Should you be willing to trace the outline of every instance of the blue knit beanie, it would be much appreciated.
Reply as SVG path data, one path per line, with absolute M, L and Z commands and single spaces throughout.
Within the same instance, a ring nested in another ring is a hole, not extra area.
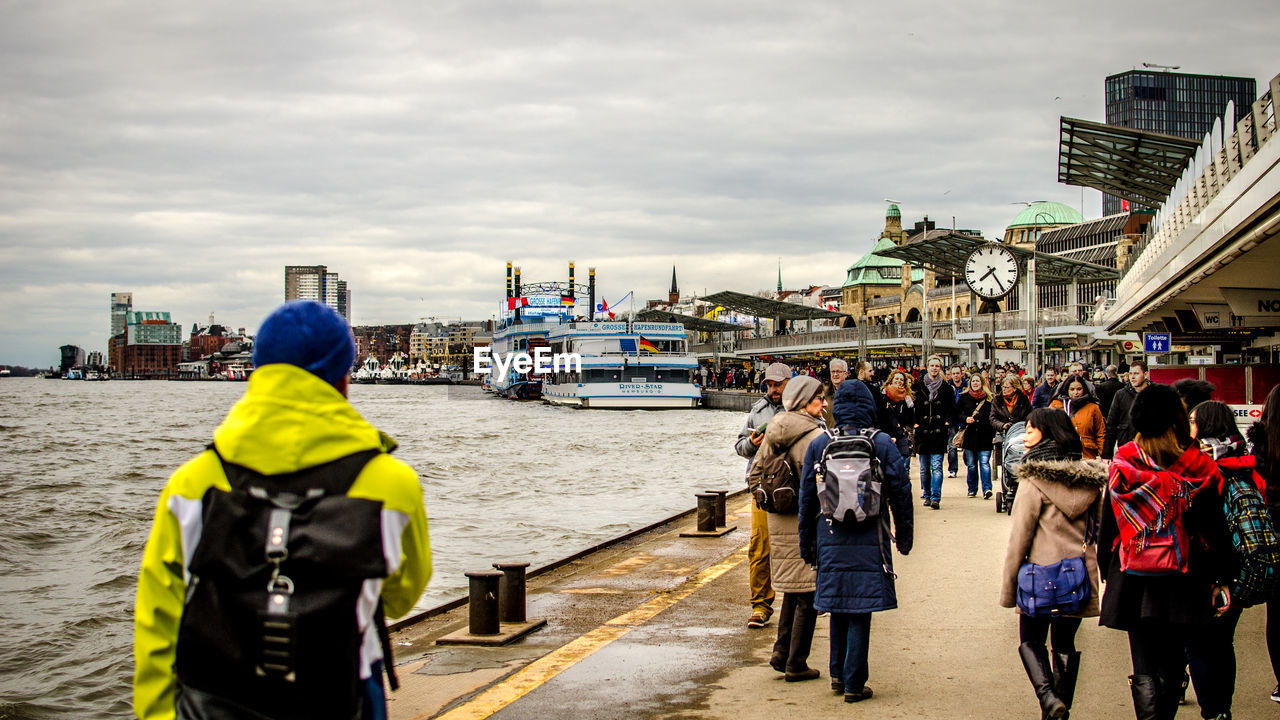
M 334 309 L 313 300 L 295 300 L 283 304 L 270 313 L 260 326 L 254 346 L 253 357 L 255 367 L 279 363 L 294 365 L 310 372 L 331 384 L 335 384 L 349 373 L 356 356 L 356 346 L 349 325 Z

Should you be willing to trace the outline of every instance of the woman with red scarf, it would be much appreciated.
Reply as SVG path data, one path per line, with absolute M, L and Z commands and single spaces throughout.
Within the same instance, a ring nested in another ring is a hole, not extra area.
M 1218 488 L 1222 478 L 1214 461 L 1195 446 L 1190 436 L 1188 416 L 1176 392 L 1166 385 L 1152 384 L 1136 397 L 1130 414 L 1137 437 L 1117 450 L 1109 472 L 1107 501 L 1099 542 L 1099 566 L 1106 583 L 1099 624 L 1128 632 L 1133 670 L 1130 682 L 1136 717 L 1140 720 L 1173 718 L 1177 714 L 1187 645 L 1216 614 L 1228 604 L 1219 589 L 1226 583 L 1224 558 L 1230 554 L 1229 540 L 1223 545 L 1224 517 Z

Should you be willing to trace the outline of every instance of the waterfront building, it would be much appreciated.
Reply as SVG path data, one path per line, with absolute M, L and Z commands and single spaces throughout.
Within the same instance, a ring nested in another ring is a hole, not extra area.
M 207 324 L 202 326 L 197 323 L 193 324 L 188 341 L 183 343 L 183 362 L 199 361 L 223 351 L 228 344 L 235 343 L 241 347 L 252 348 L 252 338 L 247 336 L 244 327 L 237 330 L 216 323 L 212 312 Z
M 1158 69 L 1135 69 L 1107 77 L 1105 81 L 1105 119 L 1108 124 L 1200 141 L 1223 113 L 1229 100 L 1234 103 L 1235 117 L 1225 134 L 1229 136 L 1234 130 L 1235 124 L 1249 112 L 1256 95 L 1256 81 L 1252 78 L 1182 73 Z M 1124 210 L 1121 199 L 1104 193 L 1103 215 L 1113 215 Z
M 182 343 L 182 327 L 171 320 L 170 313 L 161 311 L 128 311 L 126 315 L 125 331 L 112 337 L 109 346 L 110 365 L 117 372 L 127 377 L 148 378 L 164 378 L 176 376 L 178 365 L 181 361 Z
M 102 369 L 105 365 L 105 359 L 103 353 L 100 351 L 95 350 L 88 353 L 84 364 L 88 367 L 96 369 Z
M 448 354 L 449 330 L 444 324 L 437 322 L 420 322 L 414 326 L 409 339 L 409 359 L 411 364 L 415 364 L 420 361 L 438 363 Z
M 110 299 L 110 316 L 111 322 L 109 338 L 125 332 L 127 322 L 126 315 L 132 308 L 132 292 L 113 292 Z
M 300 265 L 287 265 L 285 269 L 285 301 L 308 299 L 323 303 L 333 308 L 345 319 L 351 322 L 351 298 L 347 282 L 340 279 L 338 273 L 329 272 L 325 265 L 304 266 Z
M 85 351 L 80 347 L 73 345 L 64 345 L 59 348 L 60 352 L 60 372 L 64 377 L 71 368 L 83 366 L 85 359 Z
M 357 356 L 356 365 L 360 365 L 371 355 L 381 366 L 385 366 L 395 353 L 407 354 L 410 348 L 410 340 L 415 324 L 400 324 L 398 325 L 358 326 L 351 328 L 357 343 Z

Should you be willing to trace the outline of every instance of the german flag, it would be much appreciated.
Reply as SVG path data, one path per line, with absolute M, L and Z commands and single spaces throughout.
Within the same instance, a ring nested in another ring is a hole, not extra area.
M 660 353 L 661 351 L 650 341 L 642 336 L 639 336 L 637 344 L 638 350 L 651 353 Z
M 575 298 L 571 296 L 566 295 L 562 295 L 560 299 L 561 305 L 563 307 L 571 307 L 575 305 Z

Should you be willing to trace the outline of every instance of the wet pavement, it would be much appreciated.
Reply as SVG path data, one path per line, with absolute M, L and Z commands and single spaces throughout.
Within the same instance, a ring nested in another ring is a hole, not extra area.
M 746 548 L 750 522 L 744 497 L 731 499 L 728 523 L 739 528 L 721 538 L 679 538 L 679 532 L 694 526 L 689 516 L 529 580 L 528 616 L 548 619 L 548 626 L 507 647 L 493 648 L 436 646 L 433 639 L 467 625 L 466 606 L 394 633 L 402 689 L 391 695 L 391 716 L 396 720 L 440 718 L 699 718 L 705 720 L 800 717 L 971 718 L 990 720 L 1039 717 L 1038 707 L 1017 656 L 1017 613 L 998 607 L 998 582 L 1010 520 L 994 512 L 993 502 L 966 498 L 963 477 L 946 480 L 941 511 L 916 507 L 916 543 L 910 557 L 895 556 L 900 608 L 873 615 L 869 685 L 876 692 L 872 699 L 852 706 L 830 691 L 827 669 L 827 617 L 820 617 L 809 664 L 823 671 L 819 680 L 789 684 L 766 664 L 777 629 L 772 620 L 764 630 L 748 630 Z M 1073 718 L 1132 718 L 1126 675 L 1130 672 L 1126 635 L 1086 620 L 1076 640 L 1084 654 Z M 1275 684 L 1263 640 L 1264 609 L 1246 610 L 1236 635 L 1239 672 L 1234 712 L 1236 718 L 1268 717 L 1280 711 L 1267 697 Z M 1192 690 L 1178 717 L 1200 717 Z

